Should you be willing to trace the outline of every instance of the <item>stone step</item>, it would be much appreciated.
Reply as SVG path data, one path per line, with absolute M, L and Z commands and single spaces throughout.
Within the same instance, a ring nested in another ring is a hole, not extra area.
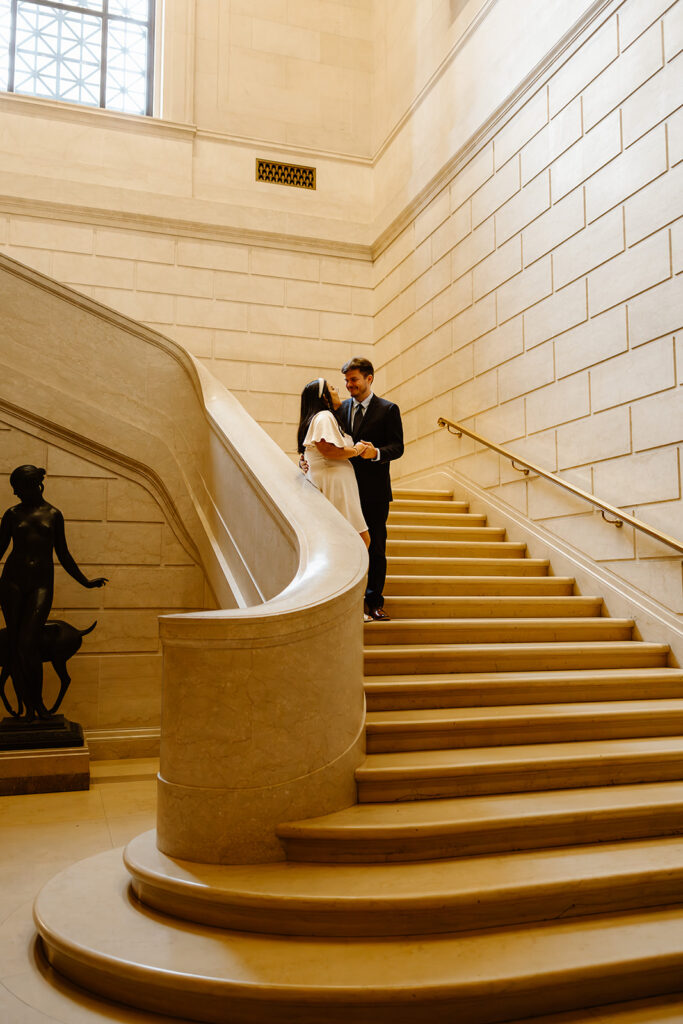
M 575 582 L 574 577 L 534 576 L 503 576 L 489 575 L 483 576 L 392 575 L 387 576 L 384 593 L 390 600 L 396 597 L 405 597 L 408 601 L 415 599 L 466 596 L 550 596 L 573 595 Z
M 318 864 L 283 862 L 255 865 L 206 865 L 170 859 L 157 849 L 154 829 L 137 837 L 126 847 L 124 858 L 137 898 L 154 910 L 201 924 L 244 931 L 285 935 L 354 936 L 396 936 L 461 931 L 643 908 L 680 900 L 683 889 L 683 838 L 664 838 L 443 860 L 430 863 Z
M 283 824 L 277 829 L 289 860 L 342 863 L 432 860 L 508 851 L 537 849 L 683 834 L 683 782 L 667 782 L 604 786 L 411 801 L 400 803 L 360 803 L 325 816 Z
M 669 995 L 618 1003 L 602 1004 L 598 1007 L 588 1008 L 541 1016 L 508 1022 L 508 1024 L 681 1024 L 683 1020 L 683 993 L 674 993 Z
M 418 557 L 410 555 L 388 555 L 387 566 L 389 575 L 432 576 L 483 576 L 546 577 L 550 560 L 508 556 L 499 558 L 493 557 Z
M 388 542 L 402 541 L 427 541 L 431 542 L 444 541 L 504 542 L 506 529 L 481 525 L 447 525 L 397 524 L 388 522 Z
M 427 619 L 399 619 L 383 622 L 371 622 L 364 626 L 364 642 L 367 650 L 376 646 L 419 643 L 425 644 L 536 643 L 630 640 L 634 624 L 633 620 L 595 616 L 586 618 L 572 617 L 511 618 Z
M 582 701 L 586 702 L 674 698 L 683 697 L 683 670 L 670 668 L 619 668 L 599 670 L 500 672 L 442 675 L 374 675 L 364 681 L 368 709 L 372 711 L 420 708 L 428 709 L 528 704 L 547 704 L 554 699 L 560 702 Z
M 393 540 L 389 537 L 386 548 L 387 556 L 397 557 L 481 558 L 500 558 L 523 559 L 526 553 L 526 544 L 508 541 L 406 540 Z
M 364 656 L 365 676 L 395 674 L 472 672 L 517 671 L 536 671 L 566 669 L 582 669 L 662 667 L 666 665 L 669 653 L 669 645 L 634 641 L 582 641 L 584 642 L 453 644 L 404 644 L 400 646 L 378 645 L 366 648 Z M 382 629 L 391 623 L 379 623 L 373 628 Z
M 501 745 L 581 742 L 586 740 L 683 735 L 683 697 L 676 699 L 493 706 L 487 707 L 401 710 L 368 712 L 366 720 L 367 752 L 371 753 Z
M 447 501 L 453 503 L 453 493 L 451 490 L 439 489 L 411 488 L 409 489 L 398 487 L 393 489 L 393 498 L 394 502 L 403 500 L 414 501 Z
M 683 735 L 660 737 L 540 743 L 453 749 L 426 749 L 370 754 L 356 771 L 359 801 L 365 803 L 400 801 L 584 787 L 667 781 L 683 779 Z
M 554 596 L 534 595 L 489 595 L 464 596 L 389 596 L 385 598 L 384 607 L 393 618 L 402 620 L 446 618 L 451 619 L 492 618 L 517 618 L 601 616 L 603 611 L 603 599 L 598 597 L 567 595 Z
M 401 510 L 397 511 L 391 505 L 388 520 L 389 527 L 401 525 L 428 526 L 485 526 L 487 521 L 486 515 L 482 514 L 453 512 L 449 511 L 436 512 L 432 511 Z
M 487 1024 L 626 998 L 642 998 L 669 992 L 680 984 L 683 956 L 680 939 L 682 918 L 679 909 L 651 909 L 511 927 L 506 929 L 423 936 L 355 939 L 300 936 L 294 941 L 282 937 L 185 924 L 142 909 L 128 894 L 128 877 L 120 864 L 120 851 L 108 851 L 64 870 L 46 885 L 35 902 L 35 919 L 48 963 L 60 974 L 102 996 L 147 1010 L 205 1022 L 242 1024 L 402 1024 Z M 82 907 L 97 907 L 99 912 L 83 915 Z
M 394 492 L 394 498 L 390 505 L 390 512 L 423 512 L 428 513 L 441 512 L 461 514 L 469 514 L 469 502 L 444 499 L 423 499 L 406 497 L 402 498 L 395 498 L 398 492 Z M 410 492 L 403 492 L 410 495 Z

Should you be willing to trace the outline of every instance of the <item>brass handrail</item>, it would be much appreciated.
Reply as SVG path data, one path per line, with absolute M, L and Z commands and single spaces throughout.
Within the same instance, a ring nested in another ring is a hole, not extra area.
M 513 467 L 526 476 L 530 471 L 549 480 L 590 503 L 601 510 L 602 517 L 607 522 L 619 527 L 626 523 L 679 552 L 683 553 L 683 543 L 605 502 L 554 474 L 512 453 L 460 424 L 439 416 L 438 425 L 447 428 L 448 432 L 460 437 L 464 434 L 481 444 L 509 459 Z M 606 513 L 616 517 L 608 520 Z

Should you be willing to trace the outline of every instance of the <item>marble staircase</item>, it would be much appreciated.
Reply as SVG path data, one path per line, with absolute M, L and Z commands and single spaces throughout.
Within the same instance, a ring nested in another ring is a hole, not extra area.
M 339 812 L 279 826 L 285 861 L 259 865 L 207 865 L 169 859 L 156 848 L 154 832 L 137 837 L 125 850 L 125 873 L 115 852 L 92 858 L 63 872 L 44 889 L 35 905 L 36 920 L 48 961 L 73 981 L 105 997 L 188 1019 L 233 1024 L 382 1024 L 489 1024 L 527 1020 L 542 1024 L 634 1023 L 683 1019 L 683 671 L 670 665 L 668 647 L 633 638 L 633 621 L 608 617 L 600 597 L 576 594 L 572 578 L 552 576 L 548 561 L 526 557 L 526 549 L 443 492 L 398 492 L 391 510 L 387 602 L 393 621 L 366 625 L 367 758 L 357 772 L 358 803 Z

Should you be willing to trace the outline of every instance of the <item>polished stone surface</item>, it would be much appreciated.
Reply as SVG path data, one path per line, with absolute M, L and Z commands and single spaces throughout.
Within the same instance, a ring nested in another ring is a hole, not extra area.
M 421 862 L 358 864 L 288 862 L 256 865 L 204 865 L 166 858 L 156 846 L 154 829 L 129 842 L 123 854 L 138 899 L 151 908 L 176 918 L 231 929 L 284 935 L 331 936 L 388 936 L 436 934 L 635 909 L 678 902 L 683 886 L 683 837 L 678 836 L 467 857 Z
M 57 976 L 36 954 L 32 907 L 36 894 L 56 873 L 84 857 L 119 846 L 154 824 L 157 760 L 131 760 L 119 762 L 96 761 L 92 767 L 92 783 L 90 791 L 10 796 L 0 798 L 0 1019 L 7 1024 L 137 1024 L 159 1024 L 166 1019 L 113 1004 L 103 1004 Z
M 312 936 L 296 937 L 233 931 L 176 921 L 135 904 L 117 851 L 109 851 L 72 866 L 51 880 L 41 891 L 34 908 L 36 923 L 45 941 L 50 963 L 73 979 L 110 998 L 119 996 L 147 1009 L 184 1013 L 211 1024 L 232 1020 L 237 1024 L 322 1024 L 385 1022 L 451 1024 L 455 1017 L 463 1024 L 486 1024 L 623 997 L 637 998 L 676 990 L 683 967 L 680 911 L 673 907 L 439 935 L 340 938 Z

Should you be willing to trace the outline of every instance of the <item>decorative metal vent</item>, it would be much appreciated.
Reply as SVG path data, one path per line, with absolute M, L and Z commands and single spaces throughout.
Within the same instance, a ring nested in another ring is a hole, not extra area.
M 316 190 L 316 168 L 301 166 L 256 158 L 256 180 L 295 187 Z

